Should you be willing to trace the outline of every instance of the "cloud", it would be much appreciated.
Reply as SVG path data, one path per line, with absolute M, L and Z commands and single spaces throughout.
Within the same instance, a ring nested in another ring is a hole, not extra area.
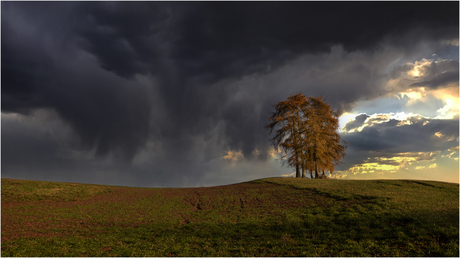
M 231 161 L 237 161 L 239 159 L 243 158 L 243 155 L 241 151 L 235 152 L 237 151 L 228 151 L 226 155 L 221 158 Z
M 149 120 L 153 106 L 149 97 L 151 90 L 145 85 L 137 81 L 129 81 L 112 74 L 98 67 L 93 58 L 85 53 L 78 50 L 74 44 L 71 35 L 64 43 L 69 49 L 63 46 L 51 52 L 47 40 L 43 39 L 36 33 L 27 34 L 19 30 L 16 20 L 28 19 L 23 16 L 28 13 L 28 9 L 22 13 L 13 5 L 6 5 L 2 18 L 2 34 L 5 33 L 2 39 L 2 72 L 2 112 L 12 112 L 28 114 L 39 108 L 45 108 L 57 113 L 59 117 L 71 126 L 81 140 L 81 147 L 90 150 L 96 146 L 96 155 L 107 155 L 111 152 L 118 153 L 119 158 L 129 162 L 148 137 L 149 129 Z M 36 24 L 27 24 L 33 32 L 42 29 L 50 33 L 54 32 L 41 27 L 49 24 L 40 22 Z
M 420 80 L 409 85 L 412 87 L 422 87 L 422 86 L 434 89 L 454 83 L 458 84 L 459 74 L 459 62 L 452 60 L 431 60 L 423 59 L 420 61 L 416 62 L 414 67 L 412 71 L 409 71 L 416 77 Z
M 441 153 L 449 150 L 458 150 L 458 120 L 442 120 L 425 118 L 421 116 L 413 115 L 405 115 L 400 114 L 398 119 L 390 118 L 396 114 L 380 114 L 368 116 L 360 130 L 343 134 L 342 138 L 349 143 L 345 164 L 338 168 L 345 174 L 350 173 L 354 175 L 369 171 L 380 172 L 395 173 L 399 171 L 404 171 L 421 162 L 433 162 L 438 157 L 450 157 L 447 155 L 441 155 Z M 417 165 L 414 169 L 437 168 L 436 162 L 426 165 Z
M 248 178 L 237 170 L 264 174 L 257 166 L 265 166 L 273 171 L 268 132 L 264 128 L 273 105 L 293 93 L 302 92 L 310 96 L 323 95 L 333 108 L 351 111 L 360 101 L 377 99 L 388 95 L 388 77 L 385 70 L 395 60 L 410 60 L 416 51 L 427 54 L 451 44 L 458 36 L 458 20 L 457 3 L 420 3 L 416 11 L 411 5 L 402 5 L 395 10 L 392 3 L 319 3 L 307 2 L 285 3 L 250 3 L 246 2 L 218 3 L 140 2 L 136 3 L 108 2 L 95 3 L 83 2 L 2 2 L 2 119 L 7 115 L 2 133 L 4 154 L 3 172 L 10 175 L 20 167 L 32 174 L 35 167 L 21 167 L 20 161 L 35 155 L 37 164 L 63 177 L 80 177 L 78 168 L 106 177 L 111 171 L 121 179 L 136 184 L 150 180 L 167 185 L 197 184 L 209 180 L 210 175 L 232 173 Z M 421 65 L 425 77 L 416 80 L 411 77 L 403 83 L 404 89 L 415 89 L 413 83 L 426 83 L 424 87 L 447 91 L 449 85 L 456 84 L 442 72 L 458 72 L 458 66 L 443 60 Z M 375 136 L 371 128 L 393 127 L 393 122 L 378 123 L 362 116 L 347 126 L 351 130 L 365 126 L 360 137 Z M 454 113 L 456 103 L 454 99 L 445 105 L 435 104 L 440 116 L 447 117 Z M 226 159 L 221 158 L 239 152 L 238 167 L 232 167 Z M 394 79 L 416 67 L 407 63 L 407 70 L 394 70 Z M 42 129 L 60 137 L 40 137 Z M 373 149 L 371 145 L 366 149 L 349 135 L 360 150 Z M 7 116 L 22 114 L 15 123 Z M 432 15 L 424 15 L 422 10 L 429 10 Z M 58 132 L 66 127 L 65 137 Z M 394 19 L 385 19 L 390 12 Z M 334 19 L 346 21 L 338 23 Z
M 407 90 L 411 93 L 410 89 L 415 88 L 425 87 L 425 90 L 432 90 L 440 88 L 458 85 L 459 71 L 459 64 L 458 60 L 448 60 L 439 58 L 436 60 L 423 58 L 421 60 L 405 64 L 405 65 L 393 68 L 393 70 L 389 72 L 389 86 L 394 90 L 400 91 Z
M 433 169 L 437 168 L 437 165 L 438 164 L 434 163 L 428 166 L 417 166 L 416 165 L 415 170 L 426 169 Z
M 417 164 L 421 162 L 428 162 L 436 160 L 436 157 L 440 155 L 440 150 L 435 152 L 409 152 L 403 153 L 377 152 L 369 153 L 369 157 L 360 164 L 356 164 L 351 167 L 347 170 L 355 175 L 361 173 L 380 173 L 384 172 L 395 173 L 399 171 L 406 170 L 413 164 Z M 418 166 L 414 169 L 422 169 L 426 168 L 426 166 Z M 430 168 L 436 168 L 436 163 L 431 164 L 433 165 L 427 166 Z
M 446 120 L 428 119 L 420 117 L 410 117 L 404 120 L 408 122 L 401 124 L 399 120 L 391 119 L 386 122 L 374 124 L 363 128 L 360 132 L 345 134 L 343 138 L 350 143 L 350 147 L 358 150 L 375 151 L 373 150 L 386 151 L 410 152 L 417 151 L 431 151 L 447 149 L 452 147 L 456 144 L 455 140 L 458 136 L 458 120 Z M 440 133 L 446 138 L 435 137 L 436 131 Z M 427 121 L 430 123 L 425 123 Z
M 433 76 L 433 78 L 428 80 L 415 83 L 412 83 L 411 86 L 416 87 L 425 86 L 431 88 L 439 88 L 437 87 L 448 85 L 448 84 L 458 82 L 459 75 L 458 70 L 455 72 L 447 72 Z
M 459 160 L 459 146 L 454 146 L 456 147 L 449 148 L 447 151 L 451 153 L 447 154 L 440 156 L 443 158 L 447 158 L 457 161 Z M 457 140 L 458 142 L 458 137 Z
M 418 61 L 407 63 L 401 66 L 393 66 L 392 70 L 388 72 L 386 79 L 381 84 L 386 91 L 385 96 L 378 97 L 374 99 L 362 101 L 357 101 L 354 108 L 348 112 L 353 113 L 400 113 L 402 112 L 407 114 L 414 113 L 428 118 L 445 119 L 455 119 L 459 115 L 458 77 L 454 80 L 430 86 L 425 84 L 430 81 L 437 79 L 452 73 L 458 73 L 458 61 L 448 60 L 438 58 L 437 60 L 423 58 Z
M 437 168 L 437 164 L 435 163 L 432 164 L 427 167 L 430 169 L 432 169 Z
M 361 115 L 356 116 L 352 122 L 347 123 L 343 129 L 343 130 L 347 132 L 353 130 L 353 129 L 361 127 L 365 121 L 366 121 L 369 116 L 365 114 L 361 114 Z

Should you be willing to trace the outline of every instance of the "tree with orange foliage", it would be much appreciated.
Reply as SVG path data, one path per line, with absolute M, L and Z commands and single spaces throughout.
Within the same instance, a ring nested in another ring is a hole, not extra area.
M 303 146 L 308 150 L 309 148 L 307 162 L 310 163 L 309 169 L 312 176 L 312 167 L 315 173 L 315 178 L 319 178 L 319 171 L 323 172 L 328 169 L 332 175 L 335 166 L 341 163 L 339 161 L 345 157 L 345 151 L 347 147 L 347 143 L 342 141 L 339 134 L 337 133 L 339 126 L 338 119 L 340 114 L 339 111 L 335 112 L 331 109 L 331 106 L 327 104 L 321 96 L 316 98 L 312 97 L 308 97 L 308 105 L 304 105 L 304 113 L 306 117 L 304 120 L 304 125 L 301 132 L 304 136 Z
M 300 129 L 303 122 L 302 119 L 303 115 L 301 114 L 302 108 L 305 104 L 307 100 L 306 96 L 300 94 L 299 94 L 288 97 L 287 101 L 282 101 L 272 106 L 277 110 L 269 119 L 271 122 L 266 126 L 270 131 L 270 135 L 276 127 L 276 134 L 271 140 L 276 149 L 281 148 L 284 154 L 283 158 L 287 158 L 288 164 L 296 168 L 296 177 L 300 177 L 301 159 L 304 155 L 302 155 L 302 149 L 300 145 L 301 139 Z
M 291 96 L 286 100 L 274 105 L 276 111 L 268 118 L 271 122 L 265 126 L 270 130 L 270 135 L 276 128 L 275 135 L 271 140 L 276 149 L 281 148 L 288 165 L 296 168 L 296 177 L 305 177 L 305 172 L 310 172 L 310 178 L 319 178 L 319 172 L 324 173 L 328 169 L 332 175 L 335 166 L 341 163 L 340 160 L 344 158 L 347 143 L 342 141 L 337 131 L 339 126 L 338 123 L 339 111 L 336 112 L 332 111 L 331 106 L 326 103 L 322 97 L 308 97 L 301 93 Z

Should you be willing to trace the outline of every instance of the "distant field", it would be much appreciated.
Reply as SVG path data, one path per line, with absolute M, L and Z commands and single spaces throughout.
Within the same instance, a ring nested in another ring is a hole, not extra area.
M 238 184 L 214 187 L 192 188 L 142 188 L 6 179 L 1 179 L 1 256 L 274 256 L 459 256 L 459 184 L 428 181 L 387 180 L 360 181 L 354 180 L 314 180 L 290 178 L 268 178 Z

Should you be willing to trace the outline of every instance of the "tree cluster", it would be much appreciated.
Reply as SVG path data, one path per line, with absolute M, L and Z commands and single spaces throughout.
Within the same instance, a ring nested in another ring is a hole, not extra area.
M 340 111 L 334 112 L 322 97 L 308 97 L 300 93 L 291 96 L 286 100 L 273 105 L 276 110 L 269 119 L 270 123 L 266 125 L 271 134 L 275 131 L 275 135 L 271 140 L 276 150 L 281 149 L 283 154 L 283 158 L 288 165 L 296 168 L 296 177 L 306 177 L 305 173 L 310 173 L 310 178 L 319 178 L 320 174 L 328 170 L 332 174 L 336 165 L 340 164 L 345 155 L 345 151 L 347 147 L 347 143 L 341 140 L 340 136 L 337 131 L 339 127 L 338 119 Z

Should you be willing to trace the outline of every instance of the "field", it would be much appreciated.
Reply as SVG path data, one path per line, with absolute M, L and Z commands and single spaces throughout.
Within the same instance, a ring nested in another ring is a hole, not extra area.
M 315 180 L 288 178 L 269 178 L 225 186 L 194 188 L 142 188 L 6 179 L 1 179 L 1 256 L 8 256 L 345 256 L 459 256 L 459 184 L 428 181 L 386 180 L 361 181 L 355 180 Z

